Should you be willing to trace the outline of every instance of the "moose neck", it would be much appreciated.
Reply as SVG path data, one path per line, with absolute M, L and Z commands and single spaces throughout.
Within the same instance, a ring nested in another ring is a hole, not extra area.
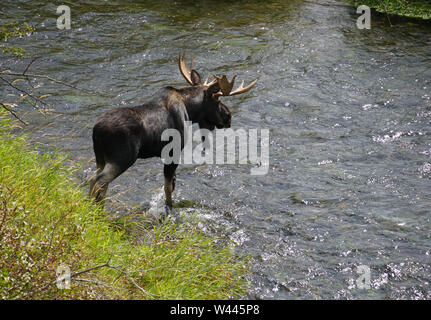
M 180 89 L 178 91 L 182 97 L 184 103 L 186 107 L 189 118 L 192 122 L 200 122 L 204 115 L 203 116 L 202 110 L 203 110 L 202 106 L 204 99 L 204 93 L 202 89 L 198 87 L 190 87 L 186 88 Z

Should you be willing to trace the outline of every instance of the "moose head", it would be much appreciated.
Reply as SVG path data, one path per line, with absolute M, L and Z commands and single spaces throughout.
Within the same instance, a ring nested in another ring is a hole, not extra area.
M 185 52 L 179 56 L 179 68 L 181 73 L 185 79 L 192 87 L 183 90 L 194 98 L 194 103 L 189 104 L 188 113 L 192 121 L 199 123 L 199 127 L 211 130 L 231 127 L 231 113 L 228 107 L 220 101 L 220 97 L 225 96 L 232 96 L 241 94 L 250 90 L 256 84 L 257 79 L 250 83 L 248 86 L 244 87 L 244 81 L 237 89 L 232 90 L 237 76 L 235 74 L 230 83 L 225 75 L 221 76 L 213 75 L 214 79 L 208 83 L 209 75 L 203 84 L 200 75 L 197 71 L 193 69 L 193 56 L 191 60 L 190 69 L 188 69 L 185 59 Z

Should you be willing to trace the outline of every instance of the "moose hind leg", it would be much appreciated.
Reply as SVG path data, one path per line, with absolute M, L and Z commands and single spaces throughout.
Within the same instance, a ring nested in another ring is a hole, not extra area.
M 89 196 L 92 197 L 93 195 L 93 191 L 95 184 L 97 180 L 97 178 L 103 170 L 105 166 L 105 163 L 102 164 L 98 162 L 97 165 L 97 170 L 96 174 L 89 179 L 90 188 L 89 189 Z
M 164 173 L 165 183 L 164 187 L 166 199 L 166 204 L 168 207 L 172 207 L 172 193 L 175 187 L 176 176 L 175 171 L 178 165 L 176 164 L 170 164 L 164 166 Z
M 104 201 L 109 184 L 111 182 L 116 178 L 128 168 L 122 168 L 116 165 L 108 163 L 101 172 L 97 175 L 92 183 L 90 191 L 90 196 L 94 198 L 96 203 L 100 203 Z

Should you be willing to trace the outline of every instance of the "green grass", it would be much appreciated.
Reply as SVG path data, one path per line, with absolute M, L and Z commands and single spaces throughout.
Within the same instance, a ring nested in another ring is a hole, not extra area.
M 356 6 L 362 5 L 366 5 L 374 9 L 379 12 L 407 17 L 426 19 L 431 19 L 431 1 L 427 0 L 346 0 Z
M 239 297 L 246 292 L 247 284 L 243 276 L 247 273 L 247 259 L 237 257 L 233 252 L 233 248 L 222 241 L 201 233 L 193 221 L 182 225 L 175 225 L 167 220 L 151 228 L 139 226 L 132 222 L 112 221 L 106 213 L 88 200 L 83 190 L 74 183 L 73 168 L 64 164 L 66 157 L 59 153 L 39 154 L 31 149 L 24 137 L 10 134 L 11 124 L 4 112 L 0 112 L 0 299 L 226 299 Z M 68 266 L 72 272 L 71 289 L 58 289 L 56 283 L 56 269 L 62 265 Z

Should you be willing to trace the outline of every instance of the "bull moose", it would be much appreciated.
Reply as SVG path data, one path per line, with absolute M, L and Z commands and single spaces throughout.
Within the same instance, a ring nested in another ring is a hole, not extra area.
M 186 65 L 185 52 L 179 58 L 179 68 L 181 73 L 190 86 L 178 89 L 168 86 L 161 89 L 145 104 L 134 107 L 122 107 L 113 109 L 103 114 L 94 126 L 92 136 L 97 168 L 97 173 L 90 181 L 90 195 L 97 203 L 103 202 L 110 182 L 127 170 L 139 158 L 160 157 L 162 149 L 168 142 L 161 139 L 163 131 L 167 129 L 177 129 L 182 135 L 182 149 L 184 146 L 184 121 L 196 122 L 202 129 L 231 128 L 231 113 L 228 107 L 221 102 L 219 98 L 223 96 L 233 96 L 247 92 L 256 84 L 257 79 L 244 88 L 244 81 L 237 89 L 233 90 L 236 74 L 230 83 L 225 75 L 221 77 L 215 75 L 212 81 L 208 82 L 209 76 L 203 84 L 199 73 L 193 69 L 193 56 L 191 60 L 190 70 Z M 175 187 L 176 171 L 178 163 L 164 164 L 164 188 L 167 206 L 172 208 L 172 193 Z

